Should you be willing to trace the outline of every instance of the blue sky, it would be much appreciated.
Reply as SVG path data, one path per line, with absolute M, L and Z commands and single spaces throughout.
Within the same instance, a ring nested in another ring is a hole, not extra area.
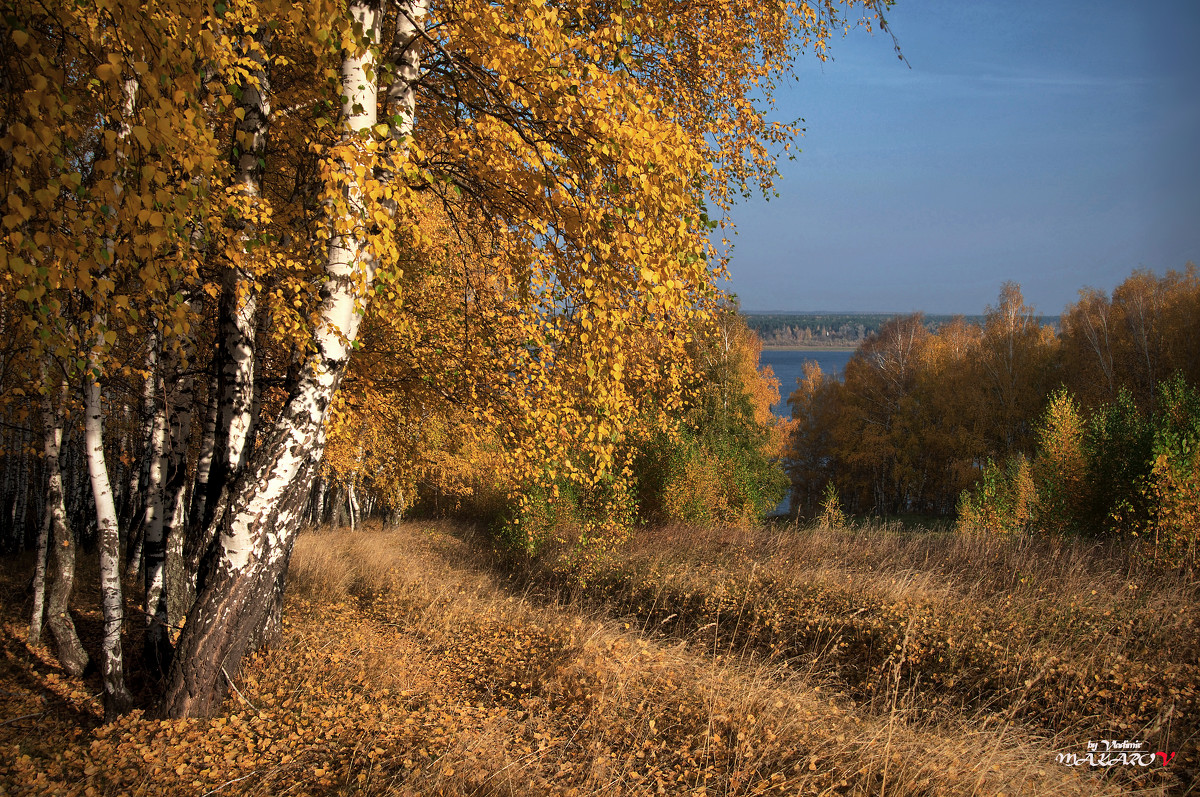
M 1014 279 L 1040 313 L 1059 314 L 1084 285 L 1110 290 L 1137 267 L 1166 271 L 1200 259 L 1200 0 L 899 0 L 887 17 L 908 65 L 897 59 L 890 36 L 855 30 L 831 43 L 832 60 L 822 64 L 809 54 L 798 57 L 797 78 L 779 91 L 777 118 L 806 120 L 796 159 L 781 161 L 777 198 L 742 200 L 730 213 L 737 227 L 729 287 L 747 310 L 979 313 L 996 299 L 1002 282 Z

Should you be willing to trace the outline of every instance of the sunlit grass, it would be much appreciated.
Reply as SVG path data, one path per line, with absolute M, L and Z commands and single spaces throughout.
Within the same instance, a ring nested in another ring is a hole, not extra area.
M 88 691 L 59 689 L 61 705 L 45 717 L 57 735 L 40 737 L 26 719 L 1 727 L 0 787 L 12 794 L 776 794 L 1087 794 L 1183 791 L 1195 765 L 1195 584 L 1127 563 L 1119 551 L 1075 541 L 1005 540 L 913 532 L 882 524 L 842 531 L 780 527 L 646 529 L 586 572 L 556 568 L 554 554 L 534 563 L 499 554 L 473 528 L 448 523 L 409 523 L 394 529 L 314 531 L 296 541 L 282 640 L 245 664 L 220 719 L 163 723 L 135 714 L 106 729 L 70 732 L 69 708 L 89 700 Z M 1179 753 L 1169 768 L 1090 771 L 1057 763 L 1058 752 L 1082 752 L 1087 740 L 1127 738 Z M 46 650 L 29 652 L 19 641 L 20 618 L 9 612 L 5 628 L 11 692 L 63 685 Z

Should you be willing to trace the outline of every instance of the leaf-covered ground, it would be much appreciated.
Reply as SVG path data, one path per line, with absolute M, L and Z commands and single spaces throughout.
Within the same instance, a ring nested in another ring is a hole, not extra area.
M 6 575 L 0 693 L 0 795 L 253 794 L 1086 794 L 1188 790 L 1195 764 L 1194 716 L 1175 718 L 1175 735 L 1158 736 L 1180 753 L 1170 766 L 1133 778 L 1130 771 L 1101 773 L 1057 764 L 1056 753 L 1080 750 L 1091 726 L 1095 738 L 1133 738 L 1144 728 L 1107 726 L 1109 710 L 1126 712 L 1123 701 L 1099 702 L 1091 718 L 1035 695 L 1048 675 L 1026 670 L 1024 696 L 1010 694 L 1003 670 L 990 671 L 986 652 L 1006 643 L 1009 661 L 1043 647 L 1071 671 L 1091 616 L 1114 610 L 1101 572 L 1083 570 L 1100 587 L 1067 628 L 1051 622 L 1070 599 L 1023 591 L 1027 582 L 990 583 L 983 577 L 1004 562 L 981 559 L 966 580 L 953 550 L 914 568 L 915 553 L 880 535 L 840 550 L 835 538 L 754 532 L 653 531 L 582 581 L 547 568 L 508 568 L 460 526 L 411 523 L 395 530 L 309 534 L 298 541 L 282 641 L 246 663 L 219 719 L 156 721 L 137 713 L 102 727 L 96 677 L 73 680 L 60 673 L 49 649 L 26 646 L 25 562 L 11 561 Z M 1125 645 L 1130 671 L 1158 678 L 1154 653 Z M 1159 645 L 1196 618 L 1194 602 L 1163 623 Z M 1189 678 L 1197 663 L 1176 646 L 1170 678 Z M 77 616 L 86 643 L 94 635 L 96 618 L 85 608 Z M 977 629 L 962 626 L 962 616 L 984 608 Z M 1103 637 L 1092 645 L 1096 661 L 1108 662 Z M 1195 709 L 1181 697 L 1171 704 L 1181 714 Z M 153 691 L 134 676 L 144 700 Z M 850 634 L 857 620 L 872 633 Z

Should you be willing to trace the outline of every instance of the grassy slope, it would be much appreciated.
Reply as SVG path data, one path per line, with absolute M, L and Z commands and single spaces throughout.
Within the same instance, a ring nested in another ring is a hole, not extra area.
M 96 681 L 75 682 L 58 674 L 48 651 L 24 645 L 23 563 L 9 572 L 4 612 L 0 729 L 0 794 L 576 794 L 609 793 L 1099 794 L 1139 787 L 1149 793 L 1187 790 L 1196 768 L 1197 603 L 1195 585 L 1141 570 L 1102 548 L 893 533 L 883 528 L 858 532 L 664 529 L 645 532 L 582 582 L 548 567 L 507 566 L 459 526 L 411 523 L 393 531 L 307 534 L 297 544 L 283 641 L 247 664 L 219 720 L 159 723 L 136 714 L 106 728 L 97 727 Z M 1150 738 L 1153 749 L 1179 751 L 1175 762 L 1134 781 L 1125 767 L 1101 777 L 1057 764 L 1054 755 L 1102 738 Z M 86 637 L 93 618 L 79 617 Z

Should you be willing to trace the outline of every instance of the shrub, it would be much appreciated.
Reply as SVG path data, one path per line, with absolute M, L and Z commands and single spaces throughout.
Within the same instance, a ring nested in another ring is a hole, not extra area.
M 680 522 L 692 524 L 729 523 L 757 518 L 777 505 L 786 494 L 787 478 L 780 469 L 758 450 L 737 439 L 730 440 L 711 433 L 702 438 L 689 430 L 673 439 L 662 436 L 649 446 L 635 468 L 642 519 L 653 522 Z
M 958 525 L 959 529 L 1009 533 L 1032 527 L 1047 532 L 1094 531 L 1142 539 L 1152 559 L 1172 565 L 1195 566 L 1200 535 L 1200 393 L 1178 375 L 1158 385 L 1157 411 L 1146 421 L 1127 392 L 1122 390 L 1116 402 L 1100 407 L 1084 422 L 1072 397 L 1065 390 L 1052 395 L 1038 429 L 1038 449 L 1032 464 L 1021 457 L 1008 460 L 1002 470 L 989 460 L 975 489 L 961 494 Z
M 1146 527 L 1149 521 L 1149 512 L 1145 490 L 1153 457 L 1154 429 L 1138 409 L 1130 392 L 1122 388 L 1115 402 L 1100 406 L 1087 418 L 1086 431 L 1087 482 L 1090 486 L 1090 500 L 1084 510 L 1083 529 L 1093 533 L 1121 533 Z
M 687 447 L 673 463 L 667 478 L 663 484 L 659 502 L 662 520 L 701 525 L 727 519 L 730 514 L 730 505 L 726 497 L 718 462 L 708 457 L 697 447 Z
M 1144 494 L 1149 506 L 1154 558 L 1172 564 L 1195 565 L 1197 539 L 1200 535 L 1200 394 L 1178 375 L 1159 386 L 1159 408 L 1153 434 L 1152 463 Z
M 699 524 L 736 522 L 760 517 L 778 505 L 787 492 L 788 480 L 777 460 L 782 449 L 784 422 L 772 415 L 770 407 L 779 398 L 778 383 L 769 368 L 759 368 L 761 344 L 732 306 L 719 311 L 711 328 L 696 331 L 692 352 L 699 376 L 692 388 L 692 404 L 682 413 L 676 432 L 659 434 L 643 443 L 634 456 L 633 472 L 643 520 Z
M 837 490 L 833 482 L 829 481 L 826 485 L 820 511 L 816 519 L 817 526 L 833 529 L 845 529 L 848 525 L 848 520 L 841 506 Z
M 1037 504 L 1036 491 L 1028 460 L 1021 454 L 1007 460 L 1002 468 L 989 459 L 983 469 L 980 480 L 974 490 L 964 491 L 960 497 L 957 527 L 959 531 L 985 531 L 990 533 L 1011 534 L 1024 532 L 1029 529 Z
M 1036 522 L 1039 529 L 1056 532 L 1076 531 L 1079 527 L 1089 501 L 1087 477 L 1087 456 L 1084 427 L 1076 402 L 1067 390 L 1059 390 L 1051 396 L 1037 429 L 1037 456 L 1032 466 L 1033 481 L 1036 492 Z

